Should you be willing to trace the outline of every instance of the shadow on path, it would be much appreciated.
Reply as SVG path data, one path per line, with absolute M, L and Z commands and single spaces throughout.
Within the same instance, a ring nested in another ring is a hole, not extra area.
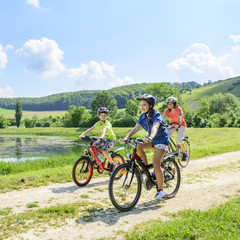
M 99 181 L 95 183 L 90 183 L 87 185 L 83 187 L 79 187 L 76 185 L 64 187 L 48 188 L 54 193 L 58 193 L 56 194 L 65 193 L 73 193 L 78 190 L 83 188 L 87 189 L 105 185 L 107 186 L 109 181 L 107 180 L 101 180 L 103 181 Z
M 120 211 L 113 207 L 105 210 L 93 209 L 87 210 L 87 211 L 89 215 L 88 216 L 84 216 L 77 219 L 76 218 L 76 222 L 80 224 L 84 224 L 96 222 L 102 222 L 110 226 L 112 226 L 116 224 L 119 220 L 120 219 L 126 217 L 124 216 L 132 215 L 136 215 L 146 211 L 155 210 L 162 208 L 165 201 L 161 201 L 157 199 L 154 199 L 144 203 L 138 204 L 132 210 L 124 212 L 120 212 Z

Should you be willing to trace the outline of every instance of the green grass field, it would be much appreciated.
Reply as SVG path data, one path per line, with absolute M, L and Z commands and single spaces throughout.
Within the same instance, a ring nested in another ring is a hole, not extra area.
M 31 186 L 38 186 L 47 184 L 51 182 L 65 182 L 72 181 L 70 172 L 74 162 L 78 159 L 78 154 L 69 154 L 61 157 L 55 157 L 53 156 L 46 159 L 39 159 L 34 161 L 6 162 L 0 162 L 0 172 L 1 176 L 0 185 L 0 192 L 11 191 L 16 188 L 25 188 Z M 239 151 L 240 141 L 240 128 L 210 128 L 199 129 L 189 128 L 186 133 L 189 137 L 191 153 L 190 161 L 200 158 L 227 152 Z M 58 136 L 62 136 L 73 139 L 77 139 L 79 134 L 83 132 L 86 129 L 70 128 L 35 128 L 31 129 L 21 128 L 9 128 L 5 129 L 1 129 L 0 134 L 24 134 L 35 135 Z M 113 128 L 116 135 L 124 138 L 131 128 Z M 146 132 L 142 129 L 135 137 L 142 137 L 146 136 Z M 152 150 L 147 150 L 147 155 L 150 163 L 153 155 Z M 92 132 L 92 135 L 97 135 L 97 132 Z M 120 154 L 125 155 L 124 150 Z M 176 139 L 176 134 L 172 137 Z
M 61 117 L 64 116 L 67 111 L 22 111 L 23 115 L 22 120 L 24 120 L 26 118 L 30 118 L 30 120 L 33 116 L 37 116 L 38 119 L 40 119 L 51 116 L 53 117 L 57 117 L 57 116 Z M 15 110 L 11 110 L 0 108 L 0 115 L 2 115 L 6 118 L 14 119 L 15 117 Z

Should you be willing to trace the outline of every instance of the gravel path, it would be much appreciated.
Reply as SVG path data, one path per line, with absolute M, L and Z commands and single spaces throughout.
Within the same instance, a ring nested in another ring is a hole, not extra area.
M 82 188 L 77 187 L 74 183 L 54 184 L 37 188 L 11 192 L 0 194 L 0 208 L 11 207 L 13 212 L 17 213 L 29 210 L 26 206 L 29 203 L 37 202 L 40 208 L 61 203 L 73 203 L 79 201 L 83 201 L 82 195 L 87 195 L 90 197 L 86 201 L 98 202 L 106 206 L 104 210 L 96 214 L 92 220 L 88 222 L 83 218 L 68 219 L 64 227 L 54 228 L 48 228 L 44 232 L 39 229 L 33 229 L 26 233 L 14 237 L 14 239 L 94 239 L 111 236 L 122 236 L 115 233 L 120 230 L 128 231 L 135 225 L 143 221 L 154 219 L 169 220 L 165 213 L 172 213 L 187 209 L 194 209 L 205 210 L 223 203 L 229 200 L 229 196 L 235 195 L 240 189 L 240 152 L 232 152 L 206 158 L 190 161 L 189 165 L 180 172 L 182 176 L 180 189 L 175 198 L 162 202 L 154 199 L 155 189 L 147 191 L 144 188 L 140 199 L 136 207 L 131 211 L 122 213 L 118 212 L 111 204 L 108 195 L 108 178 L 92 179 L 88 185 Z

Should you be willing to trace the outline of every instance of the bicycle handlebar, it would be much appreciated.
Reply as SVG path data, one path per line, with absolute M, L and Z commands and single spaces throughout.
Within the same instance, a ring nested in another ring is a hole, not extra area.
M 142 139 L 138 138 L 136 139 L 129 139 L 124 142 L 125 144 L 132 143 L 136 144 L 139 143 L 144 143 Z M 120 139 L 119 137 L 118 139 Z
M 87 135 L 85 135 L 80 139 L 88 141 L 95 141 L 98 139 L 95 137 L 90 137 Z
M 174 127 L 173 124 L 177 124 L 179 128 L 180 126 L 181 125 L 177 122 L 171 122 L 171 124 L 170 125 L 166 125 L 166 127 L 170 129 Z

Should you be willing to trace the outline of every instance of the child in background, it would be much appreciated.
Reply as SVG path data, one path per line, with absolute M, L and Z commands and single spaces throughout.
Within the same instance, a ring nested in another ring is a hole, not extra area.
M 180 147 L 182 149 L 183 153 L 182 161 L 186 161 L 187 157 L 187 155 L 186 150 L 182 141 L 187 128 L 187 125 L 184 119 L 183 114 L 182 108 L 178 106 L 177 101 L 178 100 L 174 97 L 170 97 L 166 99 L 166 102 L 168 106 L 168 109 L 166 109 L 163 115 L 163 117 L 165 120 L 167 116 L 169 116 L 172 123 L 173 127 L 168 130 L 170 135 L 171 135 L 175 132 L 178 131 L 177 138 L 177 143 Z

